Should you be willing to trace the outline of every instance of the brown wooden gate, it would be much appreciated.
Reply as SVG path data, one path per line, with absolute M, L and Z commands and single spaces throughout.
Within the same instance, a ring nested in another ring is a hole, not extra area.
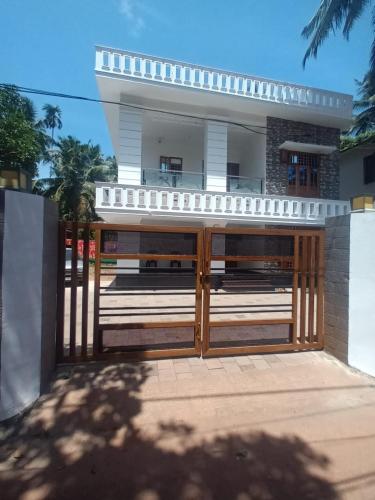
M 114 225 L 103 223 L 61 223 L 60 230 L 57 335 L 57 362 L 129 358 L 147 359 L 168 357 L 202 355 L 207 356 L 259 352 L 277 352 L 304 349 L 318 349 L 323 347 L 323 266 L 324 234 L 322 230 L 235 229 L 143 226 L 145 225 Z
M 203 356 L 209 356 L 246 353 L 275 352 L 308 349 L 318 349 L 323 347 L 323 332 L 324 230 L 245 229 L 207 228 L 205 238 L 203 333 Z

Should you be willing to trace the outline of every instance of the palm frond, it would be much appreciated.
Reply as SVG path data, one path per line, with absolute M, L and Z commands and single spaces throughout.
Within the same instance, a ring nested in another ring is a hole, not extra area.
M 343 29 L 343 34 L 346 39 L 348 39 L 351 30 L 355 22 L 360 17 L 364 10 L 370 2 L 370 0 L 352 0 L 349 3 L 346 18 Z
M 310 21 L 304 28 L 302 32 L 302 36 L 307 39 L 312 39 L 303 59 L 303 67 L 305 67 L 307 60 L 311 57 L 316 57 L 320 47 L 332 32 L 334 33 L 344 22 L 343 33 L 344 37 L 348 38 L 350 32 L 355 22 L 363 12 L 365 8 L 370 2 L 370 0 L 322 0 L 318 9 L 313 17 Z M 374 48 L 374 62 L 375 60 L 375 46 Z

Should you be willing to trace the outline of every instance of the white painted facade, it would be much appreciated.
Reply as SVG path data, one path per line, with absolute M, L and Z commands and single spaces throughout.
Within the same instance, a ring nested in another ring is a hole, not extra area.
M 375 269 L 373 265 L 373 259 L 375 243 L 375 212 L 366 212 L 364 213 L 352 213 L 350 217 L 349 276 L 349 303 L 348 326 L 348 361 L 350 365 L 374 377 L 375 373 L 375 310 L 374 306 L 375 288 Z
M 266 163 L 266 124 L 268 116 L 339 128 L 347 126 L 351 118 L 352 98 L 348 95 L 203 67 L 119 50 L 96 47 L 96 76 L 101 97 L 104 101 L 121 102 L 123 105 L 103 104 L 118 164 L 118 184 L 97 183 L 96 210 L 105 221 L 123 223 L 158 223 L 198 225 L 259 224 L 324 225 L 325 217 L 347 213 L 350 204 L 346 201 L 300 198 L 284 196 L 269 196 L 265 191 Z M 161 156 L 182 158 L 182 172 L 178 175 L 161 174 L 160 161 Z M 227 163 L 239 164 L 239 171 L 234 179 L 227 175 Z

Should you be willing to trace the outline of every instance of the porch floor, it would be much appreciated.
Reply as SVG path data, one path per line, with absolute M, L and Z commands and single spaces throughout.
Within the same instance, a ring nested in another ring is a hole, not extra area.
M 375 499 L 375 380 L 344 367 L 322 351 L 289 354 L 248 356 L 235 358 L 161 360 L 134 364 L 97 364 L 61 368 L 49 394 L 45 395 L 23 419 L 5 429 L 0 458 L 0 490 L 3 499 L 39 500 L 44 499 L 134 499 L 141 500 L 218 499 L 255 500 L 278 499 Z

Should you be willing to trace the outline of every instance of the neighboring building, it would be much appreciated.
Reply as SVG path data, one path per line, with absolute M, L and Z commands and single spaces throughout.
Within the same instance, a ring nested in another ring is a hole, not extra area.
M 97 183 L 96 208 L 98 215 L 108 222 L 125 223 L 199 225 L 252 225 L 323 226 L 326 217 L 347 213 L 350 203 L 340 200 L 339 142 L 340 130 L 348 128 L 352 114 L 352 99 L 349 95 L 214 69 L 177 61 L 108 48 L 96 47 L 96 77 L 105 112 L 118 164 L 118 183 Z M 111 104 L 107 101 L 123 102 L 123 106 Z
M 343 150 L 340 155 L 340 199 L 347 200 L 354 196 L 366 194 L 375 195 L 375 143 L 365 143 Z

